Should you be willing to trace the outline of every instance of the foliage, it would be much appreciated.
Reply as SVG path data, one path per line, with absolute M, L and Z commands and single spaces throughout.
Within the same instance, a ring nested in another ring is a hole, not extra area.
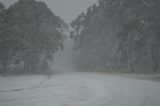
M 53 60 L 53 56 L 55 52 L 59 50 L 59 48 L 63 48 L 62 44 L 64 39 L 64 30 L 67 29 L 67 25 L 65 24 L 61 18 L 53 14 L 51 10 L 49 9 L 45 3 L 36 1 L 34 0 L 19 0 L 19 1 L 12 5 L 7 9 L 5 11 L 5 17 L 4 22 L 6 26 L 5 30 L 1 30 L 5 32 L 0 36 L 3 36 L 3 38 L 1 37 L 2 44 L 1 45 L 1 49 L 0 49 L 5 56 L 2 56 L 6 62 L 2 61 L 3 65 L 1 65 L 6 67 L 1 69 L 6 73 L 14 73 L 18 72 L 19 74 L 19 71 L 23 73 L 37 73 L 45 71 L 44 67 L 47 67 L 48 65 L 49 60 Z M 8 67 L 4 66 L 7 65 Z M 43 65 L 46 64 L 45 66 Z
M 131 72 L 158 72 L 160 69 L 160 35 L 159 37 L 160 32 L 159 27 L 160 29 L 160 4 L 159 0 L 99 0 L 98 5 L 94 5 L 88 8 L 87 12 L 79 15 L 77 19 L 74 20 L 71 24 L 73 31 L 71 31 L 71 36 L 75 41 L 75 50 L 76 54 L 75 59 L 78 67 L 81 68 L 89 69 L 114 71 L 115 70 Z

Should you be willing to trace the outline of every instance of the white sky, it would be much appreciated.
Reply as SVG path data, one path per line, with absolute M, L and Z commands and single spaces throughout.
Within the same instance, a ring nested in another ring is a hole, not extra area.
M 57 15 L 61 17 L 65 22 L 69 23 L 77 17 L 77 15 L 78 15 L 83 12 L 86 12 L 87 8 L 92 5 L 92 4 L 97 3 L 98 0 L 40 0 L 38 1 L 43 1 L 47 3 L 48 7 Z M 0 2 L 2 2 L 7 7 L 12 4 L 16 1 L 18 0 L 0 0 Z

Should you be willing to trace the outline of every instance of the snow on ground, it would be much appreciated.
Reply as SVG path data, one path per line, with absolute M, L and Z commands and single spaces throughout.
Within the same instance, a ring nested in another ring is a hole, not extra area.
M 139 79 L 144 80 L 155 81 L 160 82 L 160 74 L 158 73 L 152 73 L 154 74 L 150 73 L 141 74 L 143 73 L 136 74 L 132 73 L 112 73 L 102 72 L 98 73 L 101 74 L 105 74 L 114 76 L 118 76 L 130 78 Z
M 88 73 L 80 73 L 64 74 L 55 75 L 48 79 L 48 78 L 41 76 L 26 76 L 6 78 L 0 78 L 0 106 L 160 106 L 160 83 L 142 80 L 126 78 L 115 76 L 98 74 Z
M 44 76 L 37 75 L 36 77 L 34 76 L 21 76 L 5 77 L 0 77 L 0 93 L 3 92 L 14 91 L 23 89 L 27 89 L 32 86 L 36 86 L 34 85 L 41 83 L 49 78 L 46 77 Z

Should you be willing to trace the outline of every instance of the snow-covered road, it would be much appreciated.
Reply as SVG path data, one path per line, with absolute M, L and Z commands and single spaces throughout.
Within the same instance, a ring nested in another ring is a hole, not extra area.
M 132 79 L 113 76 L 105 75 L 90 73 L 75 73 L 73 74 L 62 74 L 56 75 L 48 79 L 41 76 L 31 77 L 26 77 L 12 78 L 8 79 L 0 78 L 0 106 L 160 106 L 160 82 L 153 82 L 149 81 Z

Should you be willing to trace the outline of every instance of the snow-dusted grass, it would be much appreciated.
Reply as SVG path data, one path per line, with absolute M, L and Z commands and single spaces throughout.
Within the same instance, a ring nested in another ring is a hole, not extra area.
M 142 74 L 128 73 L 112 73 L 104 72 L 100 72 L 100 74 L 102 74 L 114 76 L 118 76 L 122 77 L 131 78 L 143 80 L 147 80 L 152 81 L 160 82 L 160 73 L 148 73 Z
M 40 83 L 46 80 L 47 79 L 49 79 L 45 76 L 38 75 L 36 76 L 32 76 L 26 75 L 28 76 L 12 76 L 4 77 L 0 77 L 0 93 L 5 92 L 14 91 L 18 90 L 16 91 L 23 89 L 27 89 L 31 87 L 31 86 L 35 86 L 35 85 Z
M 158 73 L 156 74 L 123 74 L 119 75 L 122 76 L 132 78 L 145 80 L 156 81 L 160 82 L 160 74 Z
M 117 76 L 88 73 L 80 73 L 76 73 L 64 74 L 58 74 L 49 78 L 42 76 L 24 76 L 0 78 L 0 106 L 160 106 L 160 83 L 142 80 L 126 78 Z

